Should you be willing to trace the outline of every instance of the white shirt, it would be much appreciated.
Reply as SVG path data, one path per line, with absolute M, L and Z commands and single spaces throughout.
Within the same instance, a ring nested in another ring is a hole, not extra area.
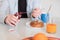
M 16 13 L 17 11 L 18 13 L 18 0 L 1 0 L 2 2 L 3 3 L 0 2 L 1 3 L 0 6 L 0 22 L 4 23 L 4 20 L 7 14 L 9 14 L 9 13 L 12 14 Z M 44 8 L 48 10 L 49 7 L 51 3 L 57 5 L 58 4 L 59 5 L 60 1 L 59 3 L 59 0 L 52 0 L 54 1 L 48 0 L 27 0 L 27 13 L 28 17 L 31 17 L 31 13 L 33 9 L 38 8 L 43 9 Z M 56 14 L 58 13 L 56 12 L 60 13 L 60 11 L 58 11 L 58 9 L 60 10 L 60 6 L 55 6 L 53 4 L 54 7 L 51 9 L 50 14 L 52 13 L 52 12 Z M 10 12 L 8 13 L 5 12 Z M 10 10 L 7 10 L 8 9 Z M 58 16 L 59 15 L 57 15 L 57 16 Z M 57 10 L 56 10 L 56 9 L 57 9 Z
M 1 16 L 0 20 L 1 18 L 4 22 L 4 19 L 8 13 L 5 12 L 8 11 L 7 8 L 9 9 L 9 13 L 12 14 L 16 13 L 17 11 L 18 13 L 18 0 L 4 0 L 3 4 L 0 8 L 1 8 L 0 11 L 3 13 L 0 15 L 4 15 L 2 16 Z M 31 13 L 33 9 L 37 8 L 41 8 L 40 3 L 41 5 L 41 0 L 27 0 L 27 13 L 28 17 L 31 17 Z M 4 9 L 3 10 L 3 8 L 4 8 Z
M 31 17 L 31 13 L 33 9 L 38 8 L 40 8 L 40 1 L 42 0 L 27 0 L 27 13 L 28 17 Z
M 8 13 L 9 14 L 13 14 L 17 12 L 18 12 L 18 0 L 1 0 L 0 9 L 0 23 L 4 23 L 4 20 Z
M 19 0 L 4 0 L 0 9 L 4 11 L 4 13 L 7 9 L 8 7 L 10 12 L 11 14 L 12 12 L 12 14 L 18 11 L 18 3 L 17 5 L 18 1 Z
M 14 13 L 13 14 L 17 12 L 18 12 L 18 0 L 9 0 L 8 3 L 9 1 L 10 13 Z

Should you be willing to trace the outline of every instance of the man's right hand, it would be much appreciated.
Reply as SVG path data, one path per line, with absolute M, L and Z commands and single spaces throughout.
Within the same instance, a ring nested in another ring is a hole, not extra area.
M 19 23 L 19 21 L 18 17 L 17 17 L 12 14 L 8 14 L 10 15 L 7 15 L 4 21 L 5 23 L 11 26 L 15 26 L 18 21 Z
M 41 14 L 41 10 L 39 8 L 35 8 L 32 12 L 32 16 L 36 18 L 37 17 Z

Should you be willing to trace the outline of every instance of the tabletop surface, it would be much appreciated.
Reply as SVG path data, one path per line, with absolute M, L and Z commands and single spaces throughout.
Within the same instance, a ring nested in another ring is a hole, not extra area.
M 19 23 L 16 25 L 15 30 L 18 31 L 13 33 L 8 31 L 10 29 L 8 28 L 12 26 L 10 26 L 5 24 L 1 24 L 0 22 L 0 40 L 21 40 L 26 37 L 30 37 L 36 35 L 34 34 L 41 32 L 39 33 L 43 33 L 47 35 L 48 36 L 50 36 L 60 38 L 60 19 L 58 18 L 56 18 L 54 19 L 57 25 L 57 29 L 56 33 L 52 34 L 47 33 L 45 27 L 41 29 L 42 28 L 35 28 L 27 27 L 29 26 L 25 24 L 27 23 L 32 20 L 29 18 L 21 18 Z M 17 36 L 18 35 L 20 36 Z

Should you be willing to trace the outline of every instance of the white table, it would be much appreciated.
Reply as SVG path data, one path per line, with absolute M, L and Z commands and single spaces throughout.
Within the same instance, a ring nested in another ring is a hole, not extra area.
M 35 34 L 40 32 L 46 34 L 48 36 L 53 36 L 59 38 L 60 38 L 60 19 L 59 18 L 55 18 L 56 21 L 55 21 L 57 25 L 57 32 L 54 34 L 48 34 L 45 29 L 40 30 L 42 29 L 37 29 L 31 28 L 27 26 L 26 27 L 26 23 L 30 21 L 30 19 L 28 18 L 22 18 L 21 20 L 20 18 L 20 22 L 17 24 L 16 28 L 19 33 L 20 36 L 19 39 L 16 38 L 16 35 L 12 34 L 8 32 L 8 28 L 9 26 L 4 24 L 0 24 L 0 40 L 17 40 L 21 40 L 26 37 L 33 36 Z

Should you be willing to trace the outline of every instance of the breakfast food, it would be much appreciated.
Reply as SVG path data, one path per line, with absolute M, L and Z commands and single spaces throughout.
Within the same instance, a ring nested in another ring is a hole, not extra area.
M 48 38 L 45 34 L 41 33 L 38 33 L 32 37 L 25 38 L 24 40 L 48 40 Z
M 48 40 L 48 38 L 45 34 L 41 33 L 39 33 L 35 35 L 32 39 L 35 40 Z
M 37 21 L 33 21 L 29 24 L 33 27 L 35 27 L 39 28 L 44 26 L 44 23 L 42 22 Z
M 38 33 L 32 37 L 28 37 L 23 39 L 24 40 L 60 40 L 59 38 L 52 37 L 48 37 L 44 34 L 42 33 Z

